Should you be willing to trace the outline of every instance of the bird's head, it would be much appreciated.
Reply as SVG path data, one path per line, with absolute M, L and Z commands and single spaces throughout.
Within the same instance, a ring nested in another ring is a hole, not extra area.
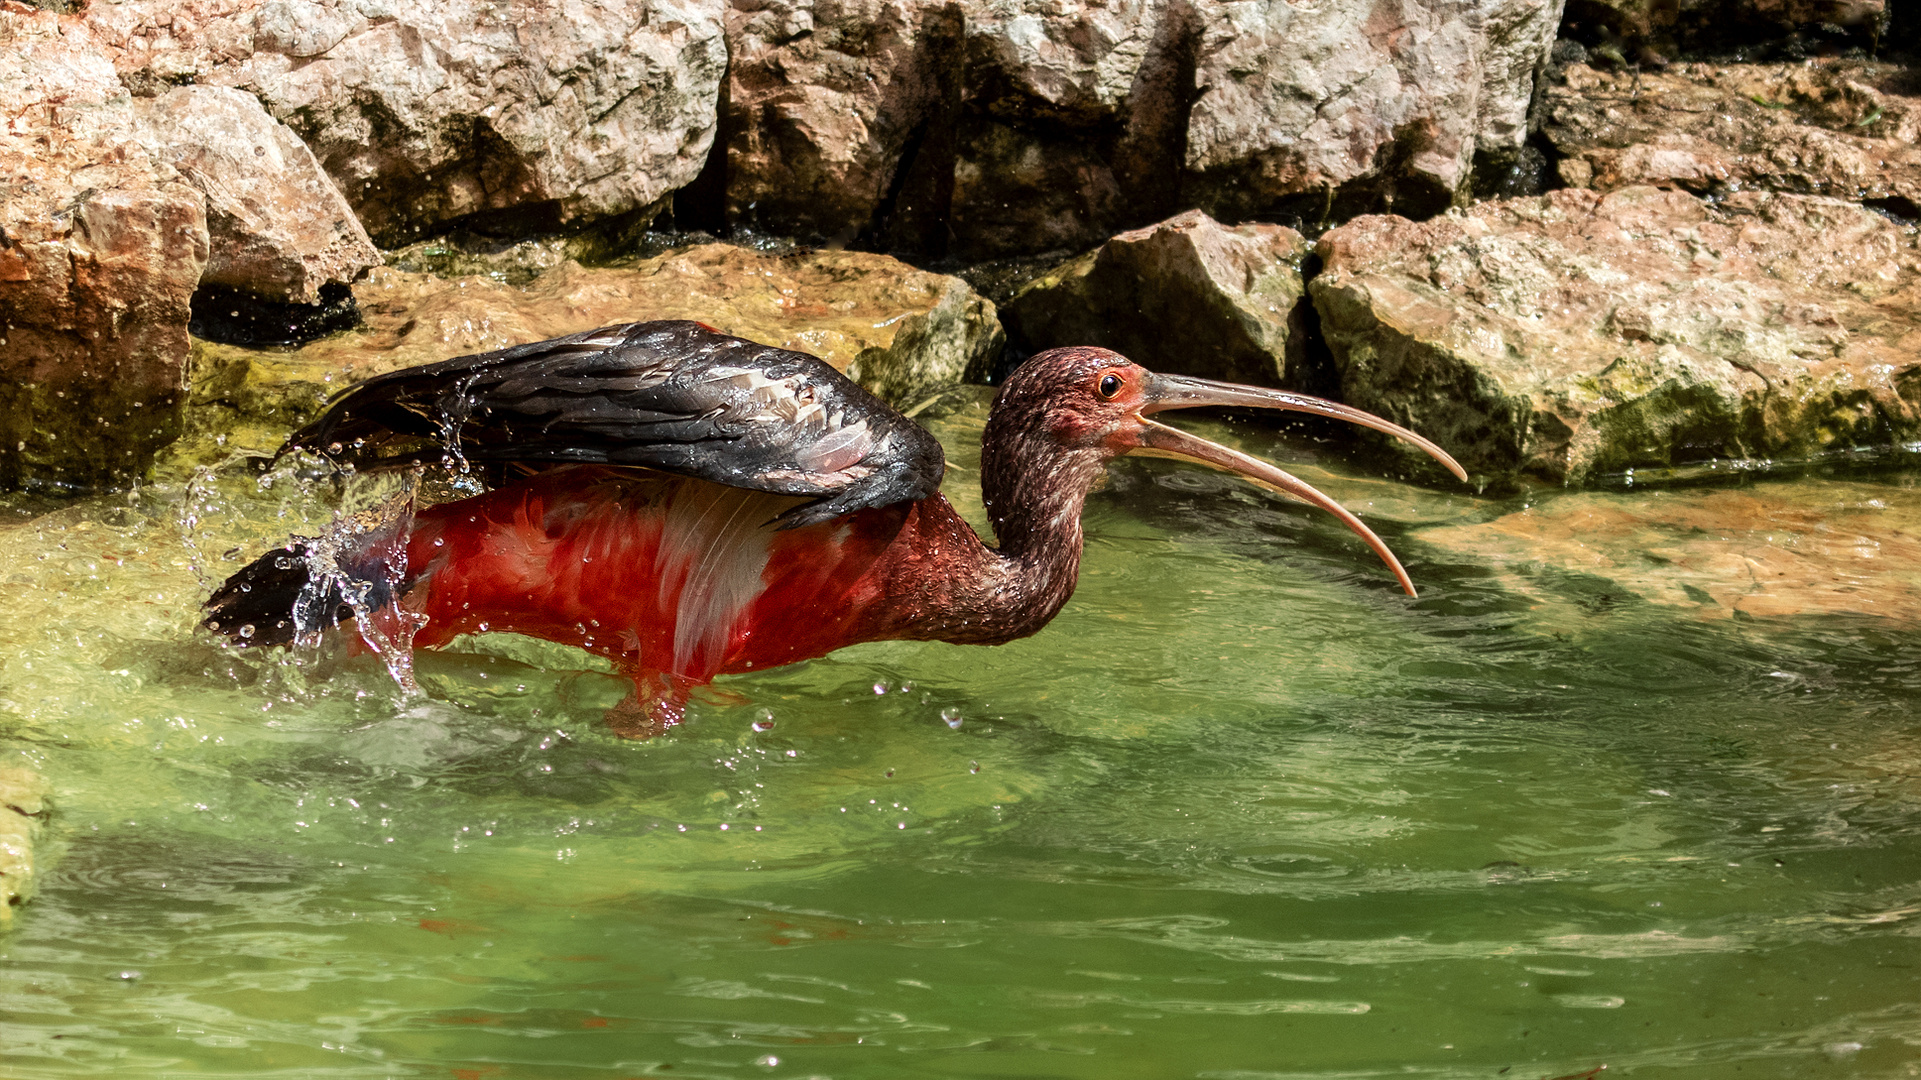
M 1367 412 L 1310 395 L 1152 372 L 1107 349 L 1075 346 L 1035 354 L 1007 378 L 997 396 L 983 441 L 983 467 L 990 507 L 1000 528 L 1022 480 L 1086 486 L 1106 462 L 1126 454 L 1171 457 L 1225 470 L 1335 514 L 1387 563 L 1410 596 L 1416 592 L 1407 573 L 1382 540 L 1353 514 L 1311 486 L 1271 464 L 1148 418 L 1164 410 L 1209 406 L 1297 411 L 1344 420 L 1405 439 L 1434 457 L 1465 482 L 1467 476 L 1459 464 L 1437 445 L 1405 428 Z M 1034 477 L 1037 466 L 1053 476 Z

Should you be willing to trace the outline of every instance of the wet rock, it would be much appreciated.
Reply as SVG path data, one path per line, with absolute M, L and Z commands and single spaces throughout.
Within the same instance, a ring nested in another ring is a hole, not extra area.
M 306 140 L 376 241 L 394 247 L 463 219 L 517 236 L 631 214 L 644 215 L 700 172 L 713 136 L 718 86 L 727 62 L 718 0 L 621 0 L 585 7 L 548 0 L 527 0 L 506 7 L 469 0 L 449 4 L 412 0 L 375 4 L 337 0 L 99 0 L 79 16 L 110 46 L 117 70 L 136 89 L 183 82 L 245 89 Z
M 1298 233 L 1284 226 L 1260 224 L 1226 227 L 1199 211 L 1189 211 L 1159 224 L 1115 236 L 1096 251 L 1077 258 L 1032 281 L 1009 301 L 1002 314 L 1011 336 L 1023 348 L 1034 350 L 1069 345 L 1099 345 L 1117 350 L 1151 369 L 1267 385 L 1294 385 L 1300 381 L 1304 341 L 1299 304 L 1305 292 L 1299 265 L 1310 247 Z
M 387 253 L 387 265 L 405 271 L 431 274 L 443 277 L 484 276 L 509 284 L 523 285 L 570 260 L 585 261 L 581 257 L 575 237 L 544 237 L 512 242 L 497 241 L 461 230 Z
M 36 884 L 34 846 L 47 813 L 48 784 L 37 772 L 23 768 L 0 768 L 0 930 L 11 922 L 15 908 L 31 898 Z
M 113 51 L 84 19 L 0 6 L 0 112 L 9 117 L 0 140 L 0 304 L 0 486 L 98 487 L 138 477 L 179 429 L 193 298 L 225 290 L 233 308 L 276 302 L 317 306 L 380 258 L 335 187 L 296 134 L 269 116 L 253 96 L 221 87 L 149 85 L 135 98 L 111 62 Z
M 447 279 L 385 267 L 353 286 L 365 322 L 360 328 L 287 352 L 266 352 L 196 342 L 194 392 L 196 424 L 206 431 L 238 429 L 234 442 L 270 451 L 332 393 L 358 380 L 393 369 L 639 319 L 698 319 L 729 333 L 818 355 L 898 406 L 908 407 L 954 382 L 982 377 L 1003 343 L 994 306 L 957 278 L 920 271 L 883 255 L 842 251 L 769 254 L 727 244 L 710 244 L 669 253 L 623 268 L 588 269 L 569 261 L 519 287 L 482 275 Z
M 57 16 L 8 5 L 0 10 L 0 137 L 0 486 L 92 487 L 139 475 L 179 429 L 190 298 L 210 257 L 204 198 L 170 163 L 154 158 L 137 136 L 139 121 L 111 66 L 83 31 Z
M 1567 184 L 1604 191 L 1640 184 L 1676 187 L 1702 194 L 1750 188 L 1890 202 L 1911 216 L 1921 201 L 1921 98 L 1906 68 L 1863 61 L 1834 61 L 1815 64 L 1675 64 L 1660 72 L 1608 72 L 1575 63 L 1545 89 L 1543 133 L 1561 156 L 1558 173 Z
M 1683 609 L 1705 618 L 1855 615 L 1921 622 L 1921 496 L 1910 486 L 1817 479 L 1757 483 L 1739 490 L 1682 489 L 1639 493 L 1576 492 L 1549 496 L 1538 504 L 1482 523 L 1449 525 L 1417 531 L 1412 536 L 1463 561 L 1491 565 L 1505 586 L 1545 604 L 1572 604 L 1592 613 L 1627 598 Z
M 1039 3 L 965 4 L 896 0 L 869 8 L 832 8 L 736 0 L 727 22 L 733 61 L 724 105 L 727 157 L 688 198 L 682 224 L 737 225 L 973 259 L 1089 247 L 1121 228 L 1156 220 L 1188 204 L 1238 219 L 1286 212 L 1310 220 L 1384 205 L 1430 213 L 1448 205 L 1462 189 L 1475 153 L 1521 147 L 1534 75 L 1551 41 L 1561 5 L 1530 0 L 1417 0 L 1391 5 L 1349 0 L 1320 4 Z
M 1521 470 L 1554 479 L 1713 458 L 1792 457 L 1834 448 L 1885 445 L 1921 433 L 1917 257 L 1915 232 L 1850 203 L 1815 197 L 1742 191 L 1712 205 L 1681 192 L 1638 187 L 1609 194 L 1567 188 L 1542 197 L 1483 204 L 1420 224 L 1391 216 L 1363 217 L 1327 233 L 1317 246 L 1326 268 L 1309 286 L 1347 401 L 1411 425 L 1455 453 L 1472 471 L 1497 478 Z
M 298 136 L 267 114 L 255 97 L 235 89 L 212 86 L 184 86 L 134 104 L 140 118 L 140 138 L 156 160 L 168 162 L 205 195 L 211 254 L 201 282 L 242 290 L 270 300 L 307 305 L 319 303 L 322 286 L 350 282 L 367 269 L 380 264 L 382 259 L 339 191 Z

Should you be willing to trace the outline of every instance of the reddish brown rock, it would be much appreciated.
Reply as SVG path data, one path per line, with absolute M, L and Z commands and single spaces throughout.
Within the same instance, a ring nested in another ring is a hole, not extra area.
M 1297 308 L 1305 292 L 1299 265 L 1311 248 L 1297 232 L 1284 226 L 1259 224 L 1226 227 L 1196 210 L 1155 225 L 1116 236 L 1096 251 L 1069 261 L 1030 283 L 1008 301 L 1002 317 L 1021 345 L 1035 350 L 1068 345 L 1097 345 L 1114 349 L 1152 369 L 1267 385 L 1298 384 L 1305 337 Z
M 1677 187 L 1701 194 L 1756 188 L 1859 200 L 1893 200 L 1910 212 L 1921 203 L 1921 97 L 1900 93 L 1909 78 L 1904 68 L 1864 61 L 1830 61 L 1811 64 L 1675 64 L 1660 72 L 1604 72 L 1576 63 L 1546 89 L 1544 133 L 1560 153 L 1559 172 L 1567 184 L 1607 191 L 1639 184 Z
M 9 120 L 0 131 L 0 486 L 87 487 L 137 477 L 178 430 L 186 361 L 189 301 L 210 255 L 202 196 L 167 163 L 153 159 L 136 137 L 136 116 L 109 64 L 73 22 L 10 3 L 0 10 L 0 94 Z
M 1603 195 L 1581 189 L 1480 205 L 1420 224 L 1389 215 L 1360 218 L 1324 235 L 1318 246 L 1326 270 L 1309 286 L 1348 401 L 1418 429 L 1455 453 L 1473 471 L 1496 477 L 1521 471 L 1556 479 L 1705 459 L 1800 456 L 1834 448 L 1883 445 L 1921 435 L 1921 276 L 1914 232 L 1849 203 L 1816 197 L 1743 192 L 1711 205 L 1684 193 L 1641 187 Z
M 1087 249 L 1123 229 L 1161 219 L 1184 205 L 1186 127 L 1197 95 L 1195 64 L 1205 17 L 1197 7 L 1178 3 L 1061 4 L 1029 1 L 970 8 L 961 111 L 955 134 L 951 219 L 955 251 L 969 258 Z
M 961 23 L 960 8 L 905 0 L 822 9 L 810 5 L 737 0 L 726 13 L 731 58 L 726 101 L 728 138 L 723 195 L 727 220 L 783 232 L 850 240 L 898 208 L 903 217 L 913 217 L 915 207 L 899 207 L 901 191 L 891 192 L 897 174 L 915 164 L 903 159 L 925 154 L 923 188 L 940 182 L 934 159 L 944 158 L 951 173 L 953 115 L 957 104 Z

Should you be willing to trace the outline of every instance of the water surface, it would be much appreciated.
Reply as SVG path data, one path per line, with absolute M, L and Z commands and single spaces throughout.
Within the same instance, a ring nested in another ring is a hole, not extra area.
M 1909 624 L 1870 617 L 1720 618 L 1544 571 L 1545 600 L 1472 551 L 1423 544 L 1417 529 L 1485 521 L 1515 507 L 1384 483 L 1251 433 L 1247 446 L 1299 466 L 1381 527 L 1425 591 L 1413 602 L 1332 519 L 1227 479 L 1161 462 L 1124 462 L 1091 504 L 1081 591 L 1045 633 L 998 649 L 887 643 L 723 683 L 683 729 L 647 743 L 614 739 L 597 722 L 624 689 L 591 657 L 520 638 L 479 637 L 417 660 L 423 694 L 404 695 L 374 657 L 236 654 L 193 627 L 209 584 L 287 533 L 324 525 L 327 485 L 283 471 L 263 490 L 239 459 L 187 482 L 72 505 L 12 504 L 0 524 L 0 751 L 42 769 L 56 790 L 41 892 L 0 942 L 0 1076 L 607 1078 L 616 1077 L 1560 1077 L 1585 1074 L 1691 1077 L 1908 1076 L 1921 1064 L 1921 648 Z M 972 511 L 978 405 L 940 423 L 958 464 L 949 486 Z M 1895 475 L 1871 480 L 1911 511 L 1920 498 Z

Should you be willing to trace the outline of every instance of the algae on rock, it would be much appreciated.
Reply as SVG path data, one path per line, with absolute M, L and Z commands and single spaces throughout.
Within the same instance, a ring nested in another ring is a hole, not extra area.
M 1840 199 L 1743 191 L 1711 204 L 1681 192 L 1635 186 L 1605 195 L 1574 189 L 1480 205 L 1419 223 L 1392 216 L 1365 216 L 1327 233 L 1318 244 L 1326 269 L 1310 286 L 1347 401 L 1413 427 L 1449 448 L 1469 469 L 1493 478 L 1524 472 L 1567 482 L 1600 473 L 1713 459 L 1800 457 L 1835 449 L 1884 446 L 1921 435 L 1921 257 L 1915 231 Z

